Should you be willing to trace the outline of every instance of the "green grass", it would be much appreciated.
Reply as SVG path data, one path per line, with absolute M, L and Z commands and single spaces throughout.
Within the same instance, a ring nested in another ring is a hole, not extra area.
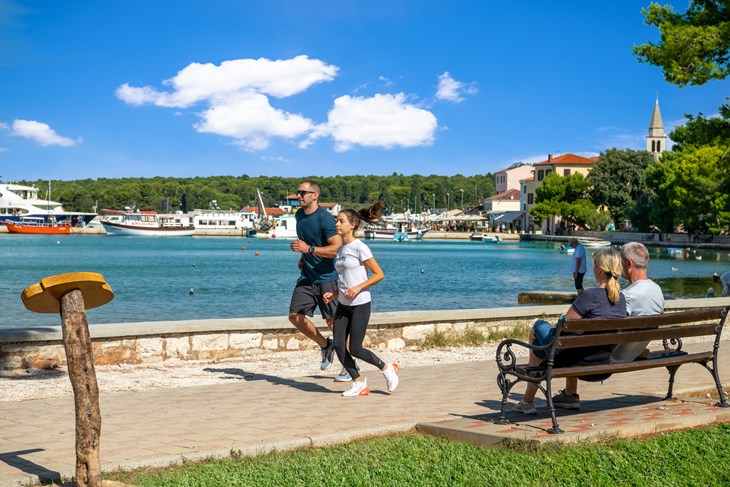
M 630 485 L 653 486 L 681 485 L 686 486 L 730 485 L 730 424 L 666 434 L 640 440 L 620 440 L 570 446 L 514 443 L 501 448 L 482 448 L 414 433 L 375 438 L 332 447 L 269 454 L 257 457 L 234 456 L 226 460 L 210 460 L 162 469 L 111 473 L 107 478 L 141 486 L 212 486 L 484 486 L 563 486 L 567 485 L 618 486 Z
M 531 325 L 517 325 L 504 330 L 500 329 L 490 330 L 486 335 L 479 330 L 473 327 L 467 327 L 462 333 L 446 334 L 445 332 L 437 330 L 426 335 L 421 345 L 424 349 L 453 347 L 456 346 L 480 346 L 486 344 L 496 344 L 506 338 L 513 338 L 526 340 L 531 329 Z

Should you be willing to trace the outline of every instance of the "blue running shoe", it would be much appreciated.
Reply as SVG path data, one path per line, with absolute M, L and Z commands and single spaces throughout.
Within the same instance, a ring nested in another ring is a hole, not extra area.
M 320 366 L 321 370 L 326 370 L 332 363 L 334 352 L 334 342 L 331 338 L 327 338 L 327 346 L 321 349 L 321 353 L 322 359 Z
M 343 367 L 339 374 L 335 377 L 334 381 L 337 382 L 349 382 L 353 380 L 347 370 Z

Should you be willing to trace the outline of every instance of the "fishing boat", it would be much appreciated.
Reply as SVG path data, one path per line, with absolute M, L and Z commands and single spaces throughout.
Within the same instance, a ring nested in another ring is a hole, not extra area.
M 476 231 L 469 235 L 470 240 L 475 241 L 479 241 L 487 243 L 497 243 L 502 242 L 502 238 L 497 235 L 489 235 L 485 233 Z
M 46 222 L 42 217 L 22 217 L 19 222 L 8 221 L 4 221 L 9 233 L 20 234 L 35 234 L 58 235 L 66 235 L 70 233 L 71 225 L 69 220 L 65 220 L 60 223 L 53 221 Z
M 102 210 L 103 216 L 101 222 L 108 235 L 119 236 L 192 236 L 195 230 L 192 214 L 177 213 L 173 214 L 159 214 L 154 211 L 140 211 L 132 209 L 128 209 L 124 211 L 114 210 Z
M 238 211 L 226 211 L 217 209 L 201 210 L 197 209 L 193 211 L 193 224 L 198 232 L 205 233 L 215 234 L 215 232 L 228 231 L 238 231 L 247 236 L 256 236 L 256 228 L 257 214 L 253 212 L 244 210 Z
M 84 225 L 93 219 L 97 214 L 91 213 L 66 211 L 60 202 L 50 200 L 50 183 L 45 199 L 39 199 L 38 194 L 38 188 L 16 184 L 0 183 L 0 224 L 4 224 L 5 221 L 20 222 L 21 218 L 30 217 L 41 218 L 44 223 L 54 222 L 60 224 L 67 221 L 72 225 Z

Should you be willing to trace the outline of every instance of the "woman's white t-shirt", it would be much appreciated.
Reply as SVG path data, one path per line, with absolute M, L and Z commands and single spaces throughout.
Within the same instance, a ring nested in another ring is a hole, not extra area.
M 356 239 L 351 242 L 343 245 L 338 249 L 335 261 L 335 268 L 339 274 L 338 283 L 339 295 L 338 300 L 341 304 L 352 306 L 364 304 L 371 301 L 371 294 L 369 288 L 364 289 L 352 300 L 348 299 L 344 296 L 344 292 L 348 289 L 367 281 L 367 270 L 363 263 L 374 256 L 368 246 L 358 239 Z

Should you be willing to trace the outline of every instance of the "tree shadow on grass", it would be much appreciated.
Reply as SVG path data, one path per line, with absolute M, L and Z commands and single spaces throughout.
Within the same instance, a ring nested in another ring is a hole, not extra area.
M 206 372 L 227 374 L 234 377 L 223 377 L 249 381 L 267 381 L 275 385 L 285 385 L 306 392 L 331 393 L 341 393 L 338 391 L 333 391 L 315 383 L 294 380 L 271 375 L 248 372 L 239 368 L 215 368 L 207 367 L 202 370 Z

